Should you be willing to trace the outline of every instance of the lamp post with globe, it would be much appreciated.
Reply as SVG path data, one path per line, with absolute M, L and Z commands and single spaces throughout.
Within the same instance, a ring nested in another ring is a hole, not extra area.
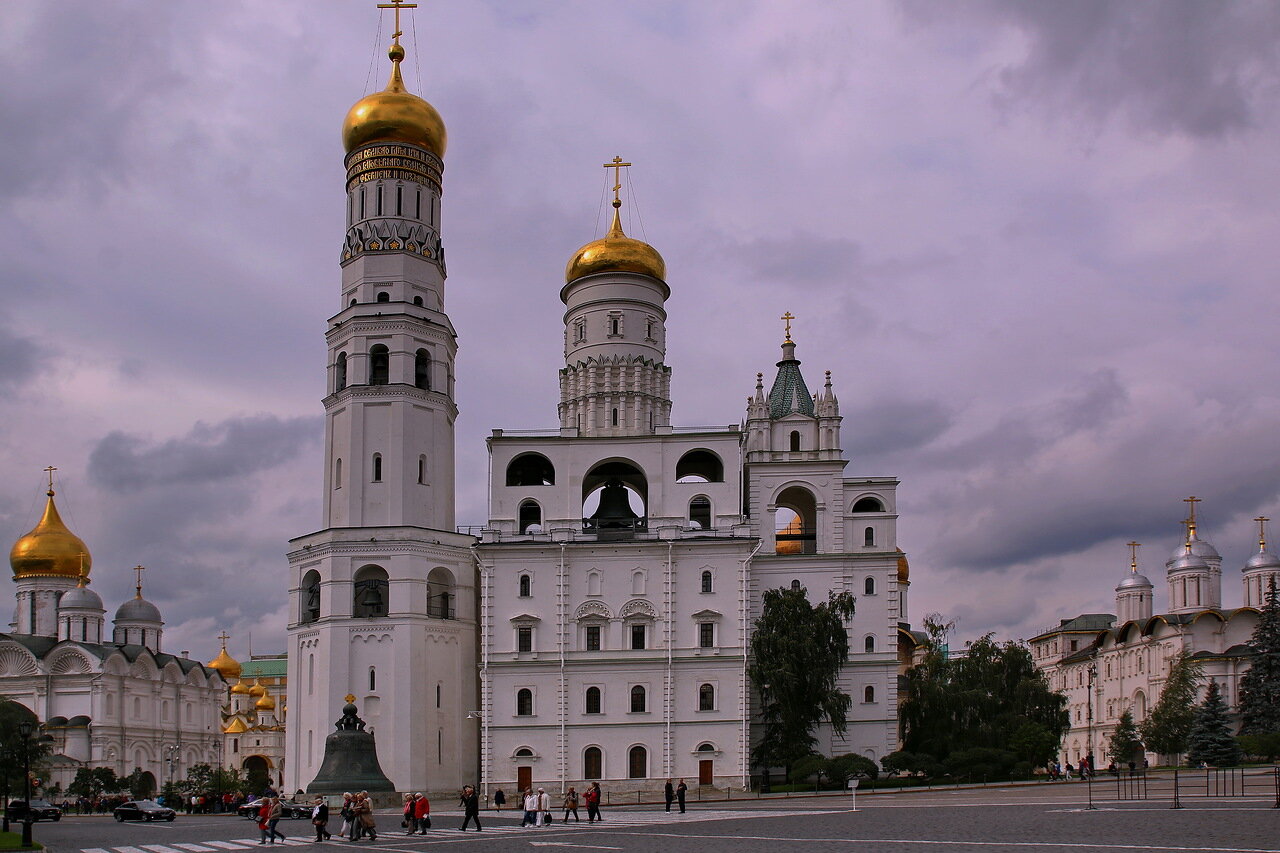
M 32 848 L 32 832 L 31 828 L 32 820 L 30 774 L 30 737 L 34 729 L 33 723 L 29 720 L 23 719 L 17 726 L 22 744 L 24 775 L 24 792 L 26 808 L 22 821 L 23 827 L 21 845 L 25 848 Z

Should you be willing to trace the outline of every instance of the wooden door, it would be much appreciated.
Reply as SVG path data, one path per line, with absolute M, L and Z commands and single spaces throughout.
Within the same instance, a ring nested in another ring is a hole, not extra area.
M 518 766 L 517 771 L 517 786 L 519 790 L 519 796 L 522 797 L 524 792 L 532 786 L 532 768 L 529 766 Z
M 713 760 L 707 759 L 699 760 L 699 776 L 698 780 L 700 785 L 709 785 L 713 784 Z

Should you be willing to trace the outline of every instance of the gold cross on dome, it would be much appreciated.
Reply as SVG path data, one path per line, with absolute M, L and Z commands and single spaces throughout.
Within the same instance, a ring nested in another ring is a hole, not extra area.
M 226 643 L 230 636 L 224 631 L 218 635 L 218 639 L 220 639 L 223 651 L 225 651 L 226 647 Z
M 791 321 L 798 318 L 789 311 L 780 317 L 785 323 L 785 330 L 786 342 L 792 342 L 791 331 Z
M 53 473 L 58 469 L 53 466 L 49 466 L 44 469 L 48 476 L 48 488 L 51 493 L 53 490 Z
M 417 3 L 407 3 L 402 0 L 391 0 L 391 3 L 378 3 L 376 8 L 383 9 L 394 9 L 394 31 L 392 37 L 394 43 L 398 44 L 398 39 L 403 33 L 400 28 L 400 9 L 417 9 Z
M 621 188 L 620 175 L 621 168 L 626 167 L 630 167 L 632 164 L 628 162 L 624 162 L 620 156 L 616 156 L 610 163 L 603 164 L 604 168 L 608 169 L 612 168 L 615 172 L 615 184 L 612 189 L 614 193 L 614 202 L 620 202 L 619 192 Z
M 1131 569 L 1135 574 L 1137 571 L 1137 550 L 1140 546 L 1140 542 L 1132 541 L 1126 545 L 1131 549 Z
M 136 597 L 140 599 L 141 597 L 142 581 L 142 572 L 146 570 L 142 565 L 138 565 L 133 568 L 136 574 Z
M 1203 500 L 1191 495 L 1183 501 L 1189 504 L 1189 514 L 1188 519 L 1190 526 L 1194 529 L 1196 521 L 1195 516 L 1195 504 Z
M 1259 516 L 1253 520 L 1259 523 L 1259 541 L 1260 549 L 1265 549 L 1266 543 L 1265 524 L 1272 519 L 1263 516 Z

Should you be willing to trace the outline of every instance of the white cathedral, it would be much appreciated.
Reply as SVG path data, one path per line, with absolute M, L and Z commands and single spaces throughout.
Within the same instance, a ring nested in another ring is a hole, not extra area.
M 489 522 L 474 535 L 457 532 L 454 515 L 455 332 L 445 308 L 446 271 L 440 224 L 446 129 L 436 109 L 404 88 L 397 32 L 388 87 L 356 102 L 344 120 L 347 231 L 342 242 L 338 312 L 329 320 L 323 528 L 291 541 L 286 790 L 308 787 L 321 767 L 326 738 L 349 695 L 376 736 L 381 766 L 398 791 L 541 785 L 558 789 L 597 780 L 613 789 L 649 787 L 671 776 L 720 787 L 749 785 L 755 699 L 745 674 L 750 636 L 766 588 L 803 587 L 816 602 L 835 589 L 857 596 L 842 687 L 854 700 L 844 737 L 819 732 L 823 752 L 881 757 L 897 746 L 898 637 L 907 615 L 908 567 L 896 541 L 896 479 L 844 476 L 838 404 L 829 375 L 817 395 L 807 389 L 789 327 L 771 388 L 758 373 L 743 423 L 722 427 L 673 427 L 666 345 L 667 268 L 657 249 L 624 235 L 616 186 L 609 232 L 572 254 L 561 291 L 565 323 L 557 429 L 492 432 Z

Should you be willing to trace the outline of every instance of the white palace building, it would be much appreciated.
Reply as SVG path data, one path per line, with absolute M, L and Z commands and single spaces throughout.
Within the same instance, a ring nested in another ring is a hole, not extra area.
M 487 525 L 459 533 L 454 516 L 455 331 L 447 312 L 441 206 L 446 130 L 437 110 L 404 88 L 396 40 L 389 85 L 353 105 L 345 120 L 347 211 L 337 308 L 325 332 L 328 346 L 323 528 L 291 542 L 285 790 L 306 788 L 321 767 L 325 741 L 349 694 L 376 737 L 381 767 L 399 791 L 457 789 L 461 784 L 576 786 L 598 779 L 613 790 L 658 786 L 667 776 L 724 787 L 749 785 L 754 697 L 744 675 L 751 630 L 764 589 L 800 585 L 815 602 L 840 589 L 858 597 L 842 686 L 855 699 L 843 738 L 820 732 L 822 750 L 880 758 L 897 747 L 898 628 L 907 615 L 908 568 L 896 540 L 896 479 L 845 476 L 839 407 L 829 374 L 816 394 L 809 393 L 789 328 L 770 388 L 758 374 L 744 421 L 724 427 L 673 427 L 665 302 L 671 291 L 659 251 L 623 233 L 616 189 L 610 230 L 572 255 L 561 291 L 565 323 L 557 428 L 544 431 L 494 430 L 490 438 L 491 502 Z

